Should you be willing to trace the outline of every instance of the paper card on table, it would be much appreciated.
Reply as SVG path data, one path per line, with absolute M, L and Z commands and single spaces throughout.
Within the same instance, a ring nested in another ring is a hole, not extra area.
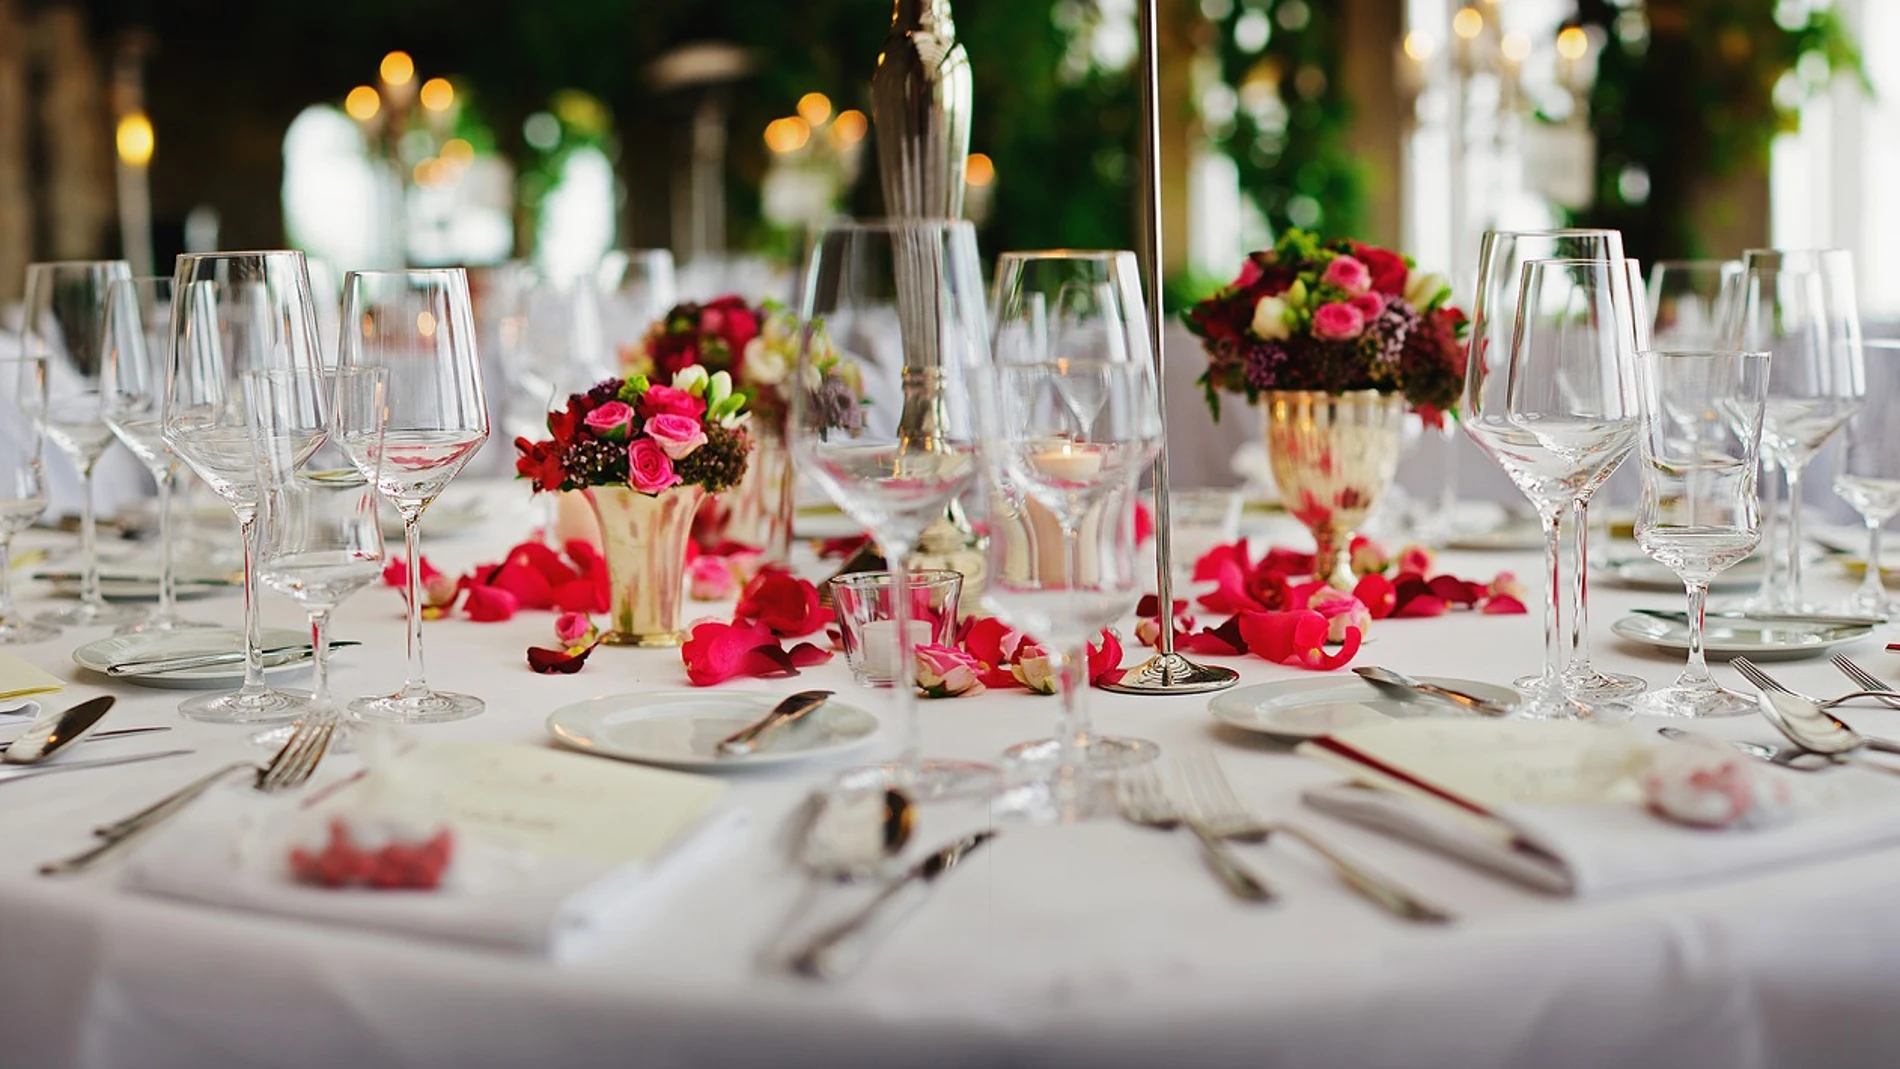
M 0 649 L 0 700 L 15 698 L 61 690 L 65 685 L 64 681 L 17 656 Z
M 1641 731 L 1581 723 L 1417 718 L 1346 728 L 1328 737 L 1330 745 L 1307 743 L 1297 751 L 1338 767 L 1349 763 L 1371 769 L 1387 788 L 1394 777 L 1465 808 L 1482 812 L 1509 805 L 1641 801 L 1641 789 L 1636 777 L 1654 743 Z

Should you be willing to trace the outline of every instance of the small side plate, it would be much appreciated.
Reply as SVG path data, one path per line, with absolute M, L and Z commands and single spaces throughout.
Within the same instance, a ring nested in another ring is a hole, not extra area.
M 1831 648 L 1864 639 L 1873 633 L 1875 626 L 1769 621 L 1708 617 L 1705 621 L 1704 646 L 1706 657 L 1725 659 L 1743 655 L 1755 659 L 1791 659 L 1813 656 Z M 1632 615 L 1615 620 L 1612 630 L 1617 636 L 1663 649 L 1686 653 L 1689 647 L 1689 628 L 1687 622 Z
M 666 691 L 598 697 L 559 708 L 548 717 L 547 730 L 559 742 L 582 751 L 627 760 L 695 771 L 719 771 L 811 760 L 846 752 L 867 743 L 878 731 L 878 721 L 871 713 L 834 699 L 795 724 L 775 732 L 763 749 L 746 755 L 722 756 L 716 752 L 718 743 L 771 710 L 785 695 L 761 692 Z
M 1354 676 L 1291 680 L 1242 687 L 1216 694 L 1209 702 L 1209 711 L 1220 722 L 1291 745 L 1351 727 L 1388 720 L 1430 716 L 1467 717 L 1471 715 L 1448 703 L 1428 698 L 1405 700 L 1391 696 Z M 1457 678 L 1425 676 L 1423 680 L 1512 705 L 1521 701 L 1518 693 L 1508 687 Z
M 183 657 L 243 650 L 243 630 L 231 628 L 201 628 L 186 630 L 115 635 L 80 646 L 71 656 L 80 667 L 103 674 L 108 667 L 126 662 L 164 657 Z M 245 667 L 241 662 L 166 673 L 121 677 L 113 682 L 172 689 L 213 689 L 241 684 Z M 292 645 L 309 639 L 306 631 L 267 627 L 260 638 L 264 647 Z M 267 677 L 286 675 L 309 668 L 308 659 L 265 670 Z

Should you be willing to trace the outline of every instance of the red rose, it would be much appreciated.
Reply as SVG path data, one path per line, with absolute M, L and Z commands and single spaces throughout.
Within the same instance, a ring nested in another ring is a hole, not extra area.
M 705 400 L 680 389 L 663 385 L 650 385 L 638 402 L 643 421 L 661 415 L 679 415 L 698 420 L 703 418 L 707 408 Z
M 743 589 L 735 608 L 735 618 L 763 626 L 779 637 L 795 637 L 810 634 L 824 627 L 832 615 L 821 606 L 815 585 L 780 568 L 770 567 L 759 572 Z
M 1403 258 L 1394 252 L 1354 241 L 1353 246 L 1354 254 L 1369 270 L 1371 277 L 1371 290 L 1388 296 L 1402 296 L 1409 270 Z
M 759 318 L 742 297 L 731 295 L 713 300 L 703 306 L 700 323 L 702 332 L 717 336 L 724 342 L 735 365 L 742 359 L 745 346 L 760 333 Z

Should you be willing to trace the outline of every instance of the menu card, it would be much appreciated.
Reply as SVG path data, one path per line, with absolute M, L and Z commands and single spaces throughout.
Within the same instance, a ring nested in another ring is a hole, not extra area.
M 9 652 L 0 649 L 0 702 L 60 690 L 66 685 L 61 679 Z

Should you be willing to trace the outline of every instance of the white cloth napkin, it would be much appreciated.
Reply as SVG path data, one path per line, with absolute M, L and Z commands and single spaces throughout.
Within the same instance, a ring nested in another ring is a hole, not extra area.
M 543 858 L 461 837 L 450 881 L 431 892 L 320 888 L 293 882 L 286 866 L 289 843 L 281 832 L 299 800 L 271 798 L 234 787 L 218 797 L 203 800 L 153 834 L 125 866 L 127 886 L 141 892 L 328 923 L 386 930 L 560 959 L 584 948 L 591 934 L 632 922 L 671 886 L 742 839 L 749 821 L 745 810 L 731 809 L 711 813 L 646 862 L 609 862 Z
M 1854 767 L 1815 773 L 1781 772 L 1797 792 L 1797 809 L 1786 821 L 1762 828 L 1699 829 L 1669 822 L 1630 802 L 1499 806 L 1492 809 L 1493 820 L 1468 816 L 1450 806 L 1374 788 L 1343 784 L 1308 790 L 1302 799 L 1315 809 L 1401 837 L 1548 892 L 1583 897 L 1625 893 L 1767 869 L 1900 842 L 1900 777 Z
M 25 698 L 16 698 L 12 699 L 0 699 L 0 718 L 10 722 L 17 720 L 29 720 L 37 716 L 41 707 L 38 701 Z

